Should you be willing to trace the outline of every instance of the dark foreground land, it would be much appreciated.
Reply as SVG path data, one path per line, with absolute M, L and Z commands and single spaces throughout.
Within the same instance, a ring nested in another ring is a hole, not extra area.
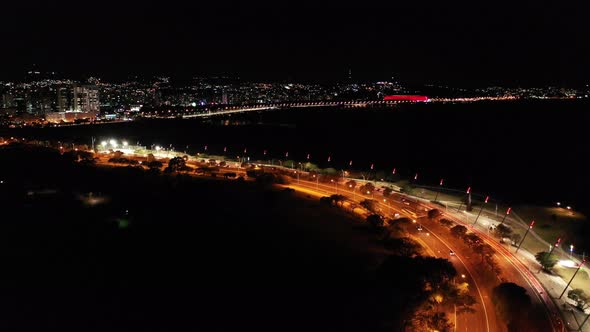
M 375 284 L 374 269 L 378 260 L 372 235 L 354 228 L 354 219 L 344 213 L 310 200 L 293 198 L 291 193 L 259 186 L 251 182 L 191 179 L 185 176 L 165 176 L 129 168 L 101 168 L 76 164 L 54 151 L 28 147 L 4 147 L 0 149 L 1 198 L 0 247 L 0 330 L 153 331 L 268 331 L 335 330 L 345 331 L 378 330 L 386 320 L 400 320 L 405 296 L 411 296 L 403 285 L 390 284 L 387 293 Z M 98 198 L 96 205 L 87 205 L 81 198 Z M 390 295 L 384 306 L 383 293 Z M 397 301 L 389 300 L 394 293 Z

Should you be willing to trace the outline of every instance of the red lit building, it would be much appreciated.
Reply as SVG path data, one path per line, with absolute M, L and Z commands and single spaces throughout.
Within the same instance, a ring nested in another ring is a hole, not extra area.
M 426 102 L 430 100 L 427 96 L 413 95 L 387 95 L 389 96 L 384 96 L 384 100 L 387 101 L 398 101 L 417 102 Z

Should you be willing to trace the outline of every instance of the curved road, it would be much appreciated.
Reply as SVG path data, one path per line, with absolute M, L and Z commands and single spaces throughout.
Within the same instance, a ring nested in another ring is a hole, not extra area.
M 299 186 L 308 190 L 314 190 L 327 194 L 344 194 L 348 199 L 358 203 L 364 199 L 374 199 L 379 202 L 379 208 L 383 211 L 387 211 L 391 215 L 398 213 L 416 220 L 422 225 L 423 231 L 417 234 L 436 256 L 450 259 L 460 275 L 464 274 L 473 281 L 474 287 L 472 295 L 479 303 L 476 314 L 463 314 L 458 316 L 456 330 L 461 331 L 506 331 L 506 325 L 496 315 L 491 299 L 492 290 L 500 281 L 492 273 L 487 271 L 477 255 L 461 241 L 457 241 L 444 226 L 420 216 L 430 209 L 439 208 L 419 201 L 415 198 L 402 202 L 401 198 L 406 196 L 399 194 L 394 194 L 386 199 L 377 190 L 372 196 L 361 195 L 356 191 L 344 190 L 344 183 L 327 184 L 299 179 L 293 181 L 289 186 L 295 187 Z M 534 275 L 503 245 L 487 234 L 467 225 L 451 213 L 445 213 L 445 217 L 452 220 L 457 224 L 463 225 L 479 236 L 496 251 L 496 257 L 504 279 L 520 285 L 526 289 L 535 304 L 545 309 L 545 315 L 536 324 L 539 330 L 565 331 L 560 315 L 560 311 L 556 307 Z M 456 252 L 457 256 L 453 257 L 448 255 L 449 247 Z M 427 232 L 431 235 L 424 236 Z

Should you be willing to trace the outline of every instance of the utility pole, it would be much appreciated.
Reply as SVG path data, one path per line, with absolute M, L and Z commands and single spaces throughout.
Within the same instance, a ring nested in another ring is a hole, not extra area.
M 503 224 L 507 216 L 509 215 L 511 211 L 511 207 L 508 207 L 508 208 L 505 215 L 504 216 L 501 223 L 499 224 Z
M 484 204 L 488 204 L 487 203 L 489 199 L 489 196 L 486 196 L 484 203 L 481 207 L 475 220 L 473 223 L 473 225 L 475 225 L 484 207 Z
M 561 294 L 559 298 L 560 300 L 564 294 L 577 274 L 584 264 L 585 262 L 585 260 L 582 260 L 578 267 L 576 271 L 571 278 Z
M 469 195 L 470 195 L 471 189 L 471 187 L 468 187 L 466 191 L 466 194 Z M 463 202 L 461 201 L 459 206 L 457 210 L 457 212 L 460 212 L 460 210 L 463 204 Z
M 445 180 L 441 178 L 439 185 L 442 191 L 443 182 Z M 438 197 L 439 193 L 439 191 L 437 191 L 435 197 L 434 201 L 437 202 Z
M 579 327 L 578 332 L 581 332 L 583 327 L 587 321 L 590 316 L 590 313 L 589 316 L 588 314 L 582 323 Z
M 518 248 L 516 249 L 515 253 L 517 253 L 525 239 L 529 232 L 533 227 L 535 223 L 534 219 L 530 224 L 529 227 L 525 233 L 520 243 L 519 244 Z

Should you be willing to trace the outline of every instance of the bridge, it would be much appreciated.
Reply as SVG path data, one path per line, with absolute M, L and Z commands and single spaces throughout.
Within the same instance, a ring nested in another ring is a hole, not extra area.
M 213 110 L 209 110 L 202 112 L 195 111 L 190 114 L 183 114 L 181 118 L 211 117 L 209 116 L 223 115 L 235 113 L 239 113 L 272 110 L 280 109 L 299 108 L 328 107 L 361 108 L 372 106 L 388 106 L 401 103 L 407 103 L 408 101 L 371 100 L 370 100 L 366 101 L 334 101 L 312 102 L 296 102 L 278 103 L 262 104 L 238 106 L 226 106 Z

